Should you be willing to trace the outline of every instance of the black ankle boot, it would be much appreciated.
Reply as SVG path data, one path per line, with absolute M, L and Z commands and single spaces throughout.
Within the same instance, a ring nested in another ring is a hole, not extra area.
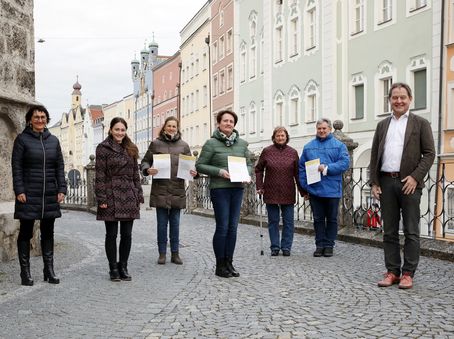
M 217 258 L 216 261 L 216 267 L 215 274 L 220 277 L 227 278 L 232 277 L 232 273 L 227 269 L 226 262 L 225 258 Z
M 110 280 L 113 281 L 121 281 L 120 275 L 118 269 L 117 263 L 109 263 L 110 271 L 109 270 Z
M 230 272 L 233 277 L 239 277 L 240 275 L 240 273 L 236 271 L 234 267 L 233 268 L 232 260 L 233 262 L 232 258 L 226 258 L 226 267 L 229 272 Z
M 46 239 L 41 241 L 42 255 L 43 259 L 44 267 L 43 271 L 44 281 L 47 281 L 52 284 L 59 284 L 60 281 L 56 276 L 54 272 L 53 261 L 53 251 L 54 243 L 53 239 Z
M 20 272 L 21 281 L 21 285 L 28 286 L 33 286 L 34 282 L 32 278 L 31 279 L 30 268 L 29 260 L 30 256 L 30 242 L 28 241 L 17 241 L 18 256 L 20 265 L 21 273 Z
M 121 280 L 126 281 L 131 281 L 132 279 L 132 278 L 129 274 L 127 268 L 127 263 L 122 262 L 118 262 L 117 266 L 118 268 L 119 275 Z

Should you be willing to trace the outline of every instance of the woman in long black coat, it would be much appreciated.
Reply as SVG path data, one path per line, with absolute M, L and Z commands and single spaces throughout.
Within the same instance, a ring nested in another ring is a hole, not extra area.
M 96 168 L 95 191 L 98 206 L 97 211 L 97 220 L 104 220 L 106 229 L 105 248 L 110 270 L 109 274 L 112 281 L 131 280 L 127 266 L 131 246 L 133 221 L 140 218 L 140 203 L 144 202 L 137 161 L 138 157 L 138 148 L 126 134 L 127 124 L 123 118 L 117 117 L 112 119 L 108 137 L 96 147 Z M 118 222 L 120 222 L 120 230 L 119 261 L 117 264 L 117 250 L 116 241 L 118 230 Z
M 50 120 L 49 114 L 45 106 L 32 106 L 26 114 L 26 128 L 15 138 L 12 156 L 12 166 L 13 186 L 16 198 L 14 218 L 20 220 L 20 229 L 17 241 L 18 254 L 21 271 L 21 285 L 32 286 L 33 282 L 31 277 L 29 260 L 30 254 L 30 240 L 33 235 L 33 228 L 35 220 L 40 220 L 42 254 L 44 265 L 44 280 L 57 285 L 60 281 L 55 275 L 53 265 L 54 231 L 55 218 L 61 217 L 60 204 L 64 199 L 67 189 L 64 174 L 64 163 L 59 140 L 49 132 L 46 127 Z

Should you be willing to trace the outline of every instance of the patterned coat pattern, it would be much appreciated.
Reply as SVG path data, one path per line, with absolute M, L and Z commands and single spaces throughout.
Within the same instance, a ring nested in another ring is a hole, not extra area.
M 141 163 L 141 168 L 144 176 L 148 176 L 147 170 L 153 166 L 153 154 L 170 154 L 171 158 L 171 179 L 153 179 L 150 196 L 150 207 L 167 208 L 167 209 L 174 208 L 182 209 L 186 207 L 186 202 L 185 183 L 183 179 L 177 178 L 178 164 L 180 154 L 191 155 L 189 146 L 186 142 L 182 140 L 178 133 L 175 138 L 171 140 L 165 139 L 165 137 L 160 136 L 151 143 Z
M 61 217 L 60 205 L 58 202 L 58 193 L 66 194 L 67 190 L 64 174 L 64 163 L 59 140 L 46 129 L 42 133 L 34 132 L 30 127 L 26 127 L 22 133 L 17 136 L 14 143 L 11 165 L 12 165 L 13 185 L 14 191 L 16 196 L 23 193 L 26 195 L 26 203 L 21 203 L 16 198 L 14 218 L 18 219 L 33 220 Z
M 263 149 L 255 168 L 256 180 L 256 185 L 257 189 L 264 190 L 263 198 L 265 203 L 270 204 L 294 204 L 296 200 L 296 186 L 300 192 L 303 196 L 304 192 L 299 183 L 299 157 L 297 151 L 293 148 L 287 145 L 282 145 L 273 144 Z
M 137 163 L 120 144 L 116 143 L 111 137 L 107 137 L 104 141 L 97 146 L 96 153 L 96 169 L 95 192 L 98 205 L 97 214 L 97 220 L 112 221 L 140 219 L 140 205 L 144 200 Z M 98 206 L 102 204 L 107 204 L 107 208 L 103 209 Z

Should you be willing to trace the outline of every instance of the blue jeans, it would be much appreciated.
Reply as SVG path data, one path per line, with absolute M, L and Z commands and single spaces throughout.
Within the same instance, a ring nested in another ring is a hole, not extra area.
M 310 196 L 310 203 L 313 214 L 314 222 L 315 238 L 316 248 L 332 248 L 334 247 L 338 229 L 338 225 L 337 221 L 339 202 L 340 198 L 327 198 L 312 196 Z
M 237 235 L 237 230 L 240 214 L 243 192 L 243 188 L 221 188 L 210 190 L 211 199 L 214 211 L 216 224 L 216 229 L 213 238 L 213 247 L 215 255 L 217 259 L 228 258 L 233 258 Z
M 286 250 L 291 251 L 292 244 L 293 240 L 294 230 L 294 205 L 292 204 L 285 205 L 271 204 L 266 205 L 268 216 L 268 227 L 271 244 L 271 250 Z M 280 241 L 279 227 L 280 215 L 280 211 L 281 211 L 283 223 L 282 240 Z
M 171 252 L 179 252 L 179 234 L 180 212 L 181 210 L 177 208 L 173 208 L 169 209 L 165 208 L 156 208 L 157 224 L 157 237 L 158 249 L 159 253 L 164 254 L 166 253 L 167 241 L 167 226 L 169 223 L 170 235 L 170 242 Z

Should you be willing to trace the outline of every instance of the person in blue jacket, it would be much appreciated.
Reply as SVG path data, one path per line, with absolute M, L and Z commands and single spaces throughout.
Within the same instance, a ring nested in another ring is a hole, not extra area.
M 342 174 L 349 168 L 350 158 L 346 146 L 331 134 L 332 126 L 330 119 L 322 118 L 316 122 L 316 137 L 305 145 L 299 163 L 299 178 L 301 186 L 304 190 L 308 192 L 310 204 L 313 213 L 316 249 L 313 253 L 314 257 L 329 257 L 333 256 L 333 249 L 337 235 L 338 226 L 337 219 L 340 198 L 342 197 Z M 308 184 L 306 162 L 319 159 L 318 169 L 322 180 Z

